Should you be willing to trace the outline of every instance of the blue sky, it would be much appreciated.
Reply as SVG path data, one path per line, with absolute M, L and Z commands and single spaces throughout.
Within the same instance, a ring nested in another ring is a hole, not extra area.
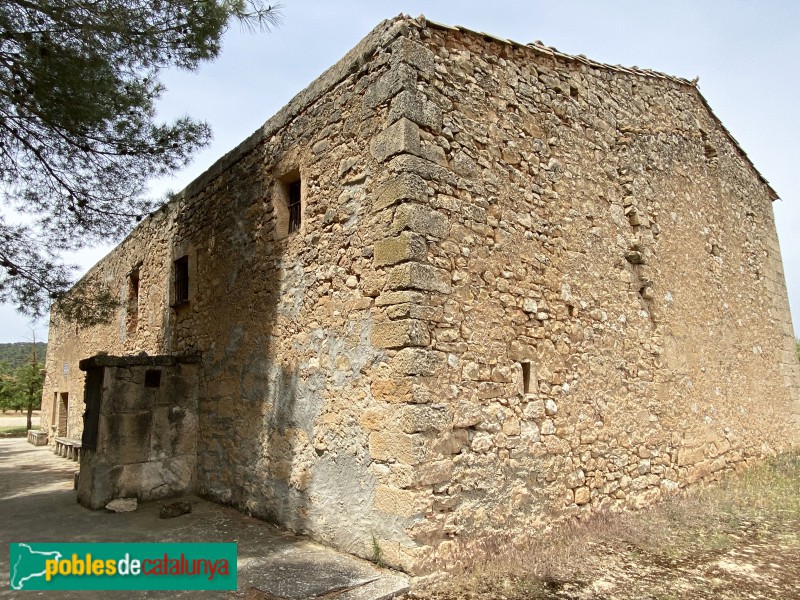
M 654 69 L 691 79 L 698 75 L 700 89 L 716 113 L 781 197 L 774 207 L 796 332 L 800 330 L 800 161 L 800 112 L 797 108 L 800 89 L 800 2 L 690 1 L 516 1 L 492 2 L 467 0 L 431 2 L 284 0 L 283 25 L 269 33 L 247 33 L 234 23 L 226 36 L 221 57 L 194 73 L 168 72 L 162 77 L 167 89 L 158 111 L 165 119 L 187 114 L 211 123 L 215 141 L 197 156 L 191 166 L 167 180 L 153 182 L 154 193 L 181 189 L 222 155 L 237 145 L 383 20 L 401 13 L 466 27 L 524 43 L 538 40 L 571 54 L 584 54 L 597 61 Z M 9 306 L 0 306 L 0 342 L 30 340 L 32 324 Z M 81 252 L 70 259 L 88 268 L 108 251 L 108 247 Z M 46 337 L 47 321 L 32 325 L 38 338 Z

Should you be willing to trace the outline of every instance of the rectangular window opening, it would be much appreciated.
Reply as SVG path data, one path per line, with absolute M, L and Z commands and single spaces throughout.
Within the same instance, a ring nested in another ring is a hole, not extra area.
M 174 305 L 186 303 L 189 301 L 189 271 L 188 256 L 184 256 L 174 261 Z
M 530 362 L 522 362 L 521 365 L 522 369 L 523 383 L 523 393 L 527 394 L 530 393 L 531 371 L 531 367 Z
M 292 233 L 300 229 L 301 221 L 301 180 L 298 179 L 287 183 L 289 218 L 288 233 Z
M 156 388 L 160 387 L 161 379 L 161 371 L 148 369 L 145 373 L 145 387 L 152 388 Z

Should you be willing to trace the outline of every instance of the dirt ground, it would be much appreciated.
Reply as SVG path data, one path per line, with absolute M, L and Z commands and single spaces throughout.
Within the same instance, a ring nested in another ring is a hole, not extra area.
M 479 577 L 440 588 L 419 584 L 404 598 L 413 599 L 459 600 L 463 599 L 486 600 L 755 600 L 800 599 L 800 531 L 777 523 L 744 522 L 738 528 L 738 541 L 732 549 L 696 551 L 688 547 L 682 557 L 667 557 L 657 552 L 648 552 L 631 544 L 590 542 L 582 550 L 584 563 L 580 579 L 562 578 L 528 582 L 509 575 L 502 581 L 489 577 L 482 582 Z
M 743 600 L 800 599 L 800 454 L 778 460 L 730 481 L 650 509 L 578 525 L 565 536 L 537 537 L 537 542 L 489 565 L 476 564 L 465 575 L 445 578 L 445 586 L 419 579 L 405 598 L 432 600 Z M 271 591 L 271 598 L 313 598 L 348 584 L 375 586 L 378 577 L 392 591 L 366 597 L 387 598 L 405 586 L 405 579 L 299 538 L 288 535 L 263 522 L 195 497 L 193 513 L 168 521 L 157 519 L 159 503 L 144 503 L 135 513 L 119 514 L 87 510 L 77 505 L 71 483 L 77 464 L 54 456 L 49 448 L 34 448 L 21 439 L 0 440 L 0 599 L 8 597 L 8 541 L 239 541 L 240 591 L 229 596 L 242 598 L 248 588 Z M 113 597 L 183 597 L 178 593 L 119 594 Z M 357 597 L 350 591 L 324 596 L 341 600 Z M 193 592 L 185 597 L 225 597 L 218 594 Z M 66 594 L 52 597 L 83 598 L 88 595 Z
M 690 599 L 694 600 L 743 599 L 751 600 L 800 599 L 800 543 L 798 530 L 791 531 L 777 523 L 769 524 L 765 523 L 745 522 L 738 529 L 738 543 L 731 549 L 693 552 L 689 549 L 684 557 L 668 558 L 658 553 L 646 552 L 634 546 L 605 546 L 594 544 L 586 548 L 586 558 L 597 577 L 589 581 L 548 581 L 539 597 L 566 600 L 667 600 Z

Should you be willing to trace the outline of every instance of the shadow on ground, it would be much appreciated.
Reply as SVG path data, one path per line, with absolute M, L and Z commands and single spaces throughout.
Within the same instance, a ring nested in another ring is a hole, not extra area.
M 238 590 L 234 592 L 103 592 L 103 598 L 249 598 L 256 600 L 268 598 L 346 600 L 377 600 L 391 598 L 407 589 L 407 578 L 400 574 L 377 568 L 372 564 L 288 534 L 264 522 L 196 497 L 192 497 L 192 513 L 172 519 L 159 519 L 160 502 L 143 503 L 135 512 L 118 514 L 107 511 L 91 511 L 77 505 L 73 484 L 77 463 L 55 456 L 48 447 L 35 448 L 22 439 L 0 440 L 0 598 L 18 597 L 20 593 L 9 590 L 9 543 L 18 542 L 236 542 L 238 546 Z M 61 599 L 97 597 L 97 592 L 48 592 L 46 597 Z

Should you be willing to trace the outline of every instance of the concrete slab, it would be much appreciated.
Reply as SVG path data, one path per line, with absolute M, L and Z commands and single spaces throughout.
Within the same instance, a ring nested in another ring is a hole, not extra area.
M 402 574 L 379 568 L 372 564 L 287 533 L 269 524 L 196 497 L 191 497 L 192 512 L 173 519 L 159 519 L 160 502 L 142 503 L 135 512 L 123 513 L 87 510 L 77 504 L 72 483 L 77 464 L 69 460 L 55 456 L 49 447 L 33 447 L 21 438 L 0 440 L 0 599 L 16 597 L 9 589 L 9 542 L 236 542 L 238 546 L 238 590 L 234 592 L 102 592 L 104 598 L 235 598 L 305 600 L 309 599 L 352 600 L 383 600 L 395 597 L 408 589 L 408 578 Z M 47 593 L 47 598 L 66 599 L 96 597 L 96 592 Z

